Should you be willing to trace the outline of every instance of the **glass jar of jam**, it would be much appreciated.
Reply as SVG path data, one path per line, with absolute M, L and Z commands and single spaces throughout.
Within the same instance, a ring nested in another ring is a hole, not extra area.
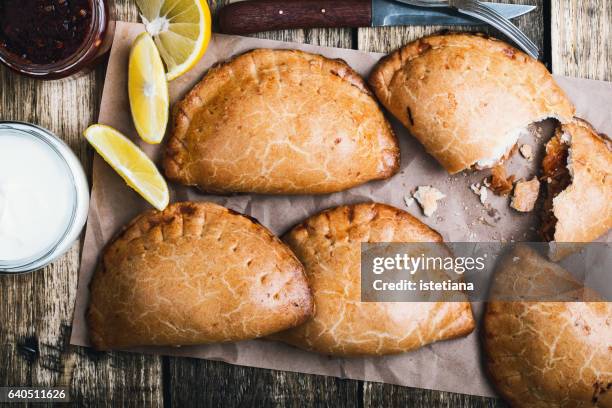
M 0 61 L 12 69 L 22 74 L 42 79 L 58 79 L 89 70 L 110 48 L 114 26 L 111 16 L 111 0 L 0 0 Z

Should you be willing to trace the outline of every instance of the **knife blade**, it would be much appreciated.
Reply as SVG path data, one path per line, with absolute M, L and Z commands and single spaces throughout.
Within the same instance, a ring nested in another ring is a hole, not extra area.
M 264 31 L 284 29 L 328 27 L 357 27 L 399 25 L 473 25 L 482 23 L 469 17 L 458 13 L 449 8 L 435 9 L 414 7 L 404 4 L 397 0 L 251 0 L 231 3 L 220 10 L 218 16 L 220 31 L 227 34 L 247 34 Z M 490 3 L 485 3 L 508 18 L 512 18 L 532 11 L 536 6 Z
M 483 24 L 483 22 L 449 8 L 426 8 L 409 5 L 402 2 L 402 0 L 372 0 L 372 26 L 422 25 L 478 25 Z M 515 18 L 533 11 L 538 6 L 500 3 L 486 2 L 482 2 L 504 16 L 509 19 Z

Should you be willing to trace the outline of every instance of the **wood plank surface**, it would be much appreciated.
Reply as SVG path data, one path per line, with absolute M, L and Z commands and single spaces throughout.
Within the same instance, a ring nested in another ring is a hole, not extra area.
M 72 400 L 79 405 L 112 406 L 274 406 L 337 406 L 482 407 L 505 407 L 499 400 L 327 377 L 233 366 L 222 362 L 120 353 L 97 353 L 84 348 L 67 346 L 76 289 L 80 244 L 75 244 L 67 254 L 53 264 L 36 273 L 16 276 L 0 276 L 0 385 L 66 385 L 70 387 Z M 539 5 L 538 10 L 517 20 L 519 25 L 544 50 L 544 59 L 556 73 L 596 79 L 612 80 L 612 54 L 610 25 L 612 20 L 612 7 L 609 0 L 522 0 L 513 2 Z M 95 71 L 79 78 L 55 82 L 41 82 L 23 78 L 0 66 L 0 120 L 19 120 L 37 123 L 53 131 L 71 145 L 89 172 L 92 154 L 81 136 L 82 131 L 96 119 L 104 77 L 104 66 L 99 66 Z M 383 52 L 391 51 L 409 41 L 445 27 L 402 27 L 398 28 L 331 29 L 295 30 L 258 34 L 257 37 Z M 115 14 L 119 20 L 138 21 L 134 0 L 115 0 Z M 210 0 L 213 12 L 226 2 Z M 484 27 L 451 27 L 481 31 Z
M 71 389 L 72 399 L 78 402 L 96 402 L 96 406 L 163 406 L 161 357 L 121 353 L 96 353 L 87 349 L 68 346 L 76 289 L 81 243 L 76 243 L 67 254 L 51 265 L 35 273 L 15 276 L 0 276 L 0 386 L 30 385 L 39 386 L 68 385 Z M 36 81 L 15 74 L 0 65 L 0 119 L 32 122 L 48 128 L 67 142 L 79 157 L 86 170 L 90 173 L 92 152 L 82 137 L 82 132 L 88 125 L 96 121 L 104 78 L 105 68 L 103 63 L 94 71 L 81 77 L 51 82 Z M 137 14 L 131 0 L 116 1 L 116 17 L 136 21 Z
M 612 81 L 612 0 L 591 0 L 587 1 L 575 0 L 552 0 L 551 23 L 555 29 L 551 30 L 552 54 L 552 68 L 554 73 L 564 75 L 592 79 Z
M 488 26 L 481 25 L 479 26 L 415 26 L 393 27 L 362 28 L 358 29 L 358 49 L 366 51 L 377 52 L 389 52 L 394 50 L 407 43 L 424 36 L 446 30 L 455 31 L 460 31 L 483 32 L 501 38 L 505 38 L 498 31 Z M 544 23 L 544 0 L 496 0 L 496 2 L 537 5 L 537 9 L 528 14 L 513 20 L 536 44 L 541 50 L 546 49 Z

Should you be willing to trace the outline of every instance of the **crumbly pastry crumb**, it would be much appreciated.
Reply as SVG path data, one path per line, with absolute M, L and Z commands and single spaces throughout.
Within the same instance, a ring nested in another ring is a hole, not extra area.
M 481 183 L 475 183 L 471 185 L 470 184 L 470 189 L 477 195 L 479 196 L 480 202 L 485 206 L 486 202 L 488 195 L 487 183 L 483 183 L 484 185 L 479 184 Z
M 491 190 L 497 195 L 501 196 L 505 196 L 509 194 L 512 190 L 515 179 L 514 175 L 507 176 L 505 168 L 501 165 L 493 167 L 491 174 L 490 181 L 489 181 Z
M 404 198 L 405 205 L 408 207 L 410 207 L 414 204 L 415 200 L 411 195 L 405 195 Z
M 511 207 L 520 212 L 529 212 L 533 210 L 539 194 L 540 186 L 540 181 L 535 177 L 529 181 L 521 180 L 516 183 L 512 200 Z
M 435 213 L 438 207 L 438 201 L 446 197 L 446 196 L 437 189 L 431 186 L 419 186 L 413 196 L 419 204 L 423 210 L 425 216 L 430 217 Z
M 527 144 L 523 144 L 520 148 L 519 150 L 521 154 L 526 160 L 531 161 L 533 157 L 533 149 L 531 145 Z
M 479 194 L 480 196 L 480 200 L 482 204 L 485 204 L 487 199 L 488 193 L 486 186 L 482 186 L 481 185 Z

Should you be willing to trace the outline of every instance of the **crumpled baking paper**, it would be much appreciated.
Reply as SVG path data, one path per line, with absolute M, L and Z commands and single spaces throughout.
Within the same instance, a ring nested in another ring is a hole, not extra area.
M 194 200 L 209 200 L 254 217 L 276 234 L 282 234 L 295 224 L 322 210 L 336 205 L 372 201 L 390 204 L 408 211 L 441 233 L 447 241 L 526 241 L 534 237 L 537 220 L 536 214 L 520 214 L 509 208 L 508 199 L 488 194 L 488 208 L 482 205 L 479 198 L 470 188 L 471 184 L 481 182 L 488 172 L 449 176 L 396 121 L 391 120 L 401 144 L 401 171 L 390 180 L 373 182 L 344 192 L 320 196 L 285 196 L 247 195 L 216 196 L 199 194 L 196 190 L 171 184 L 171 201 Z M 217 360 L 239 365 L 326 375 L 483 396 L 495 396 L 482 367 L 478 335 L 476 331 L 467 337 L 438 343 L 404 354 L 382 357 L 336 358 L 302 351 L 280 343 L 266 340 L 258 340 L 227 344 L 173 348 L 142 348 L 134 351 Z M 88 286 L 103 247 L 124 224 L 150 206 L 127 186 L 115 172 L 97 154 L 94 160 L 91 206 L 84 243 L 72 331 L 71 344 L 89 346 L 85 314 L 89 296 Z M 210 66 L 253 48 L 289 48 L 318 53 L 331 58 L 342 58 L 365 78 L 383 54 L 259 39 L 214 34 L 205 56 L 193 70 L 170 84 L 171 101 L 175 102 L 196 84 Z M 127 65 L 131 41 L 144 29 L 140 24 L 118 23 L 107 71 L 99 118 L 99 122 L 114 127 L 130 137 L 157 161 L 160 156 L 161 146 L 148 145 L 140 140 L 132 124 L 127 91 Z M 558 81 L 576 104 L 579 116 L 588 120 L 601 132 L 612 134 L 612 83 L 557 77 Z M 535 150 L 535 158 L 529 162 L 516 153 L 507 167 L 510 173 L 530 178 L 536 173 L 542 151 L 541 147 L 552 131 L 552 123 L 543 123 L 520 142 L 531 144 Z M 404 197 L 421 185 L 433 185 L 446 195 L 433 217 L 425 217 L 416 203 L 407 208 Z M 474 305 L 476 317 L 480 315 L 483 305 Z

